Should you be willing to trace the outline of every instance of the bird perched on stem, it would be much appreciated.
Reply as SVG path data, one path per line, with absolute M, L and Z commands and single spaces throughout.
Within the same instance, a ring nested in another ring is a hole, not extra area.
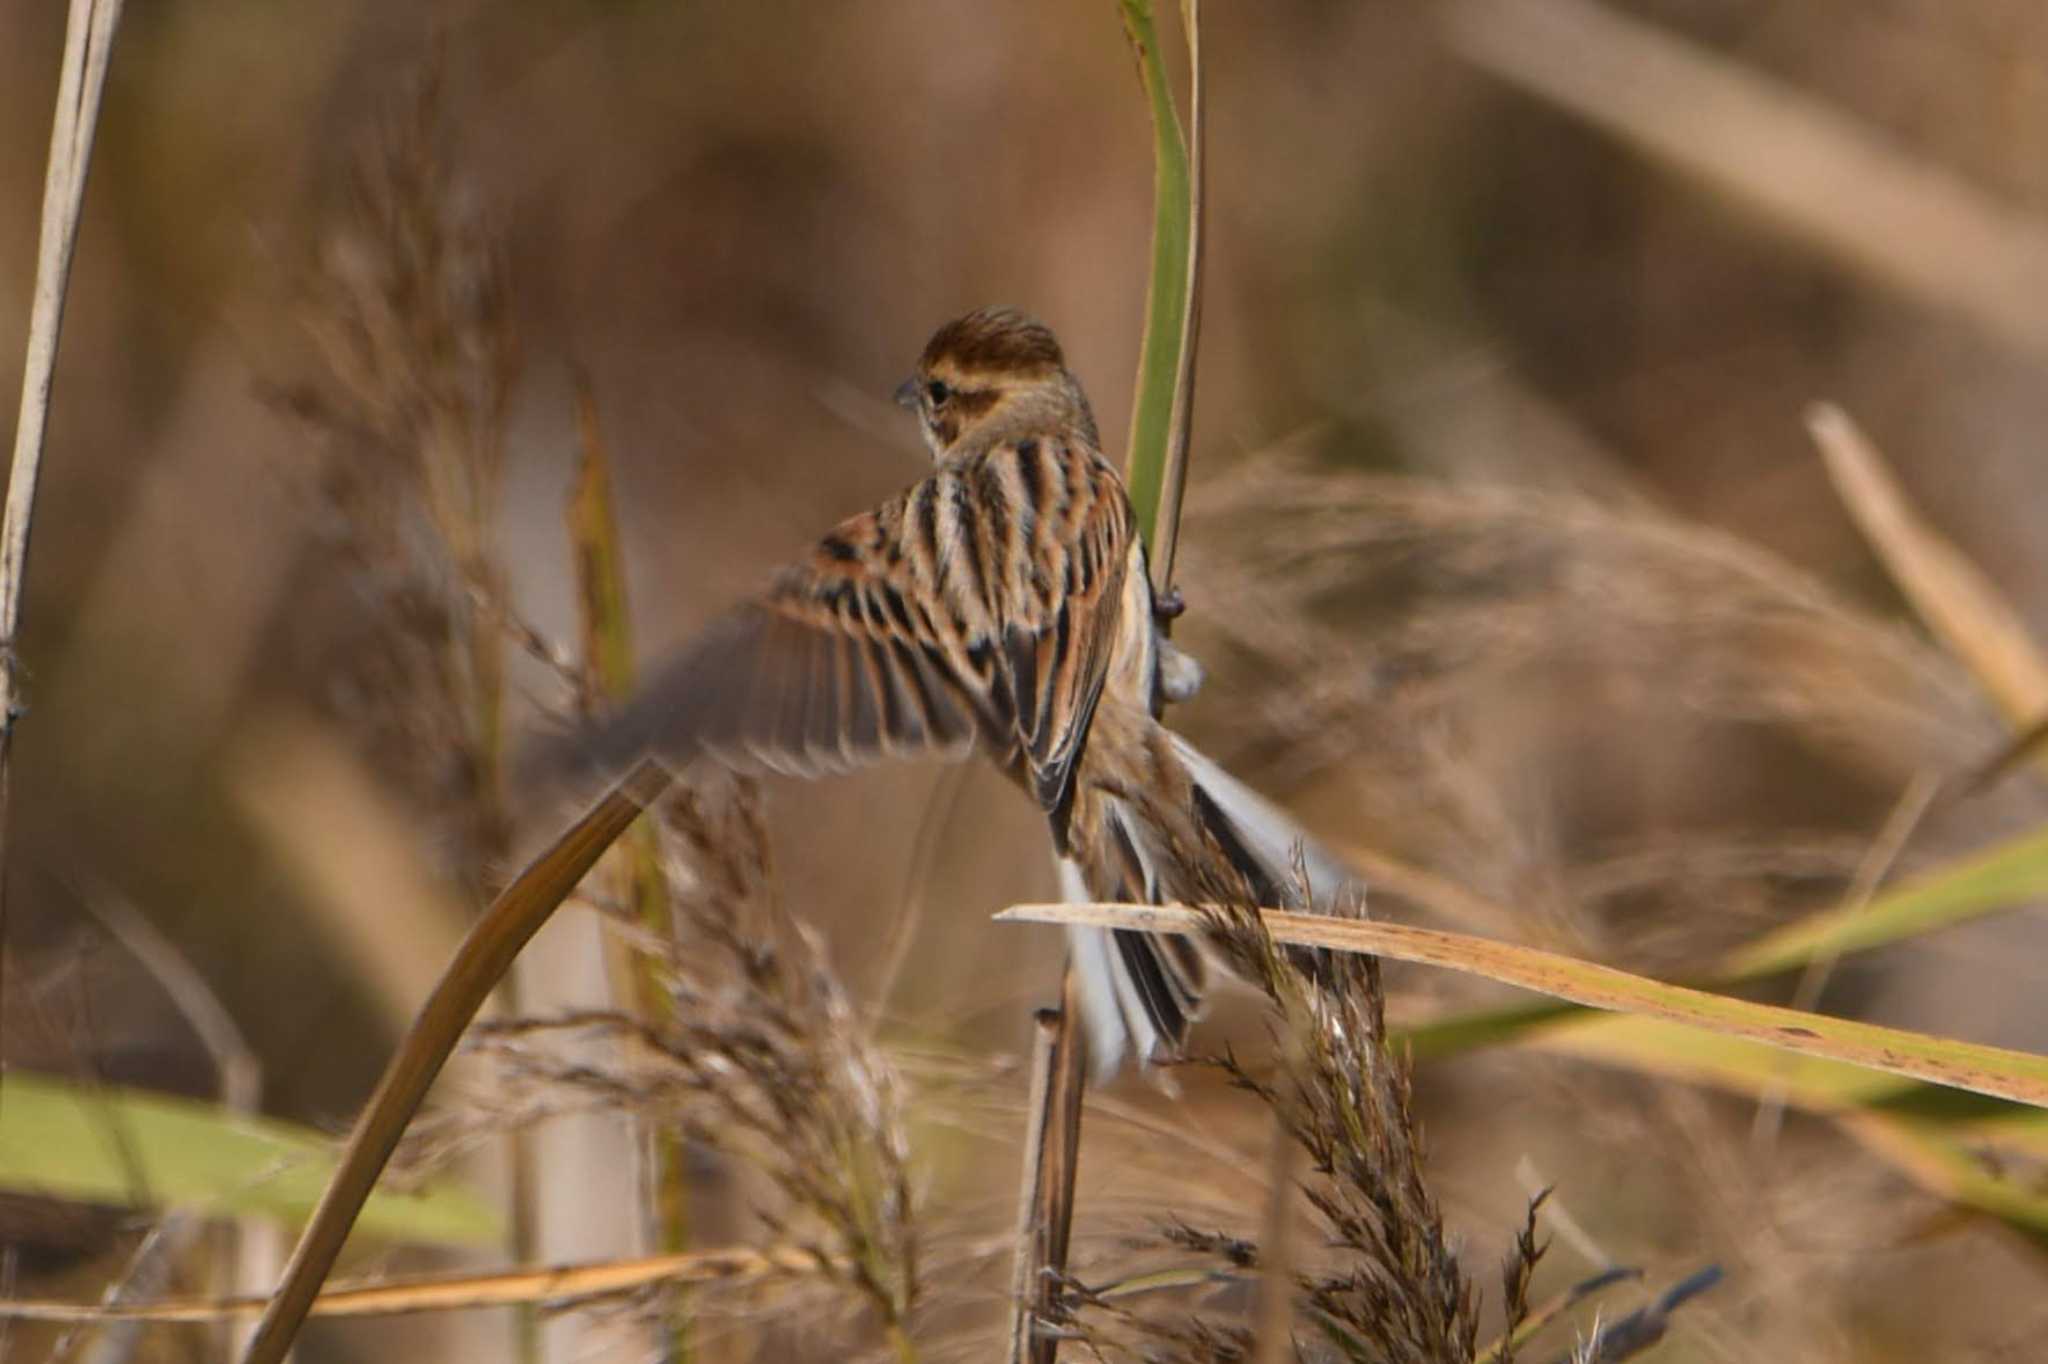
M 573 756 L 615 771 L 648 756 L 672 770 L 703 755 L 739 769 L 818 777 L 889 757 L 989 755 L 1046 813 L 1068 891 L 1104 900 L 1199 903 L 1228 899 L 1297 907 L 1327 902 L 1350 880 L 1340 864 L 1303 837 L 1284 816 L 1155 720 L 1161 701 L 1184 699 L 1199 683 L 1199 669 L 1164 638 L 1134 514 L 1118 472 L 1103 456 L 1092 411 L 1051 330 L 1014 310 L 985 308 L 940 327 L 896 397 L 917 415 L 935 469 L 908 491 L 828 531 L 808 557 L 780 571 L 765 594 L 718 619 L 607 723 L 571 740 Z M 1070 931 L 1096 1074 L 1111 1074 L 1127 1047 L 1146 1060 L 1176 1055 L 1202 1002 L 1206 972 L 1200 948 L 1187 939 L 1079 927 Z

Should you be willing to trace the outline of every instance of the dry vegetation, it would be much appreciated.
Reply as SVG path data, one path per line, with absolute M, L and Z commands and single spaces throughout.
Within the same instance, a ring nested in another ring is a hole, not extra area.
M 360 1103 L 403 1012 L 471 909 L 561 817 L 506 782 L 508 746 L 598 690 L 554 642 L 577 636 L 560 509 L 577 440 L 573 379 L 586 375 L 607 428 L 642 653 L 659 653 L 835 517 L 915 477 L 920 459 L 885 396 L 932 321 L 982 301 L 1023 302 L 1058 325 L 1111 433 L 1124 428 L 1147 208 L 1145 127 L 1107 0 L 1015 7 L 454 9 L 430 26 L 406 6 L 280 14 L 248 3 L 132 15 L 117 58 L 66 338 L 29 618 L 0 1055 L 9 1065 L 216 1097 L 217 1075 L 162 966 L 78 907 L 135 901 L 251 1040 L 269 1112 L 336 1129 Z M 1610 89 L 1599 61 L 1547 67 L 1524 5 L 1303 4 L 1213 7 L 1212 292 L 1180 578 L 1210 685 L 1174 721 L 1334 843 L 1389 862 L 1371 910 L 1678 976 L 1852 888 L 1902 790 L 1976 764 L 2011 732 L 1967 665 L 1914 620 L 1845 514 L 1801 423 L 1811 400 L 1839 399 L 1875 432 L 1919 505 L 2047 639 L 2048 396 L 2024 321 L 1907 232 L 1765 191 L 1810 169 L 1795 120 L 1818 105 L 1872 144 L 1875 166 L 1991 206 L 2016 272 L 2048 233 L 2048 21 L 2027 1 L 1612 4 L 1734 88 L 1727 126 L 1778 128 L 1734 171 Z M 1214 1058 L 1091 1095 L 1059 1329 L 1067 1360 L 1468 1360 L 1524 1318 L 1546 1332 L 1491 1359 L 1681 1359 L 2020 1360 L 2041 1336 L 2041 1235 L 1943 1203 L 1848 1127 L 1636 1070 L 1528 1049 L 1412 1065 L 1390 1029 L 1495 997 L 1437 972 L 1342 960 L 1310 980 L 1238 912 L 1217 933 L 1252 982 L 1199 1036 Z M 647 1221 L 618 1191 L 633 1122 L 686 1136 L 691 1244 L 773 1252 L 683 1290 L 656 1282 L 558 1305 L 538 1345 L 491 1311 L 314 1326 L 302 1357 L 643 1358 L 682 1347 L 698 1360 L 987 1359 L 1005 1314 L 1029 1013 L 1057 981 L 1056 935 L 985 920 L 1050 883 L 1033 817 L 998 783 L 895 770 L 817 787 L 705 783 L 669 806 L 659 842 L 671 933 L 598 885 L 531 949 L 542 1002 L 482 1026 L 405 1165 L 509 1185 L 527 1255 L 545 1261 L 640 1254 Z M 1851 962 L 1810 982 L 1825 1009 L 2041 1051 L 2038 915 L 2027 911 Z M 0 1280 L 8 1294 L 94 1299 L 110 1287 L 211 1292 L 218 1249 L 155 1218 L 12 1196 L 0 1203 Z M 0 317 L 22 317 L 57 21 L 20 3 L 0 10 L 0 130 Z M 2042 822 L 2048 799 L 2026 773 L 1934 811 L 1883 869 L 1892 882 Z M 0 1354 L 199 1359 L 221 1344 L 184 1326 L 66 1335 L 13 1325 Z M 528 1176 L 490 1169 L 502 1135 L 574 1124 Z M 407 1272 L 452 1255 L 361 1246 L 351 1270 Z M 651 961 L 662 1009 L 617 988 L 623 951 Z M 1558 1296 L 1616 1267 L 1639 1270 L 1553 1318 Z M 2023 1161 L 1970 1157 L 2032 1189 Z

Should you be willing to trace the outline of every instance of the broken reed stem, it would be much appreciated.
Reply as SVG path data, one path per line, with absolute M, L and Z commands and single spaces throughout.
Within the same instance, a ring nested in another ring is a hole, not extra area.
M 1038 1331 L 1039 1324 L 1052 1316 L 1068 1255 L 1078 1156 L 1082 1096 L 1086 1067 L 1085 1031 L 1079 1026 L 1077 983 L 1070 967 L 1064 977 L 1061 1009 L 1042 1009 L 1034 1015 L 1034 1041 L 1012 1286 L 1012 1314 L 1008 1358 L 1012 1364 L 1055 1364 L 1059 1337 Z
M 1022 1182 L 1019 1196 L 1011 1292 L 1012 1310 L 1008 1356 L 1010 1364 L 1029 1364 L 1038 1304 L 1037 1288 L 1043 1277 L 1042 1238 L 1039 1214 L 1042 1203 L 1043 1156 L 1052 1120 L 1053 1069 L 1063 1023 L 1059 1010 L 1041 1009 L 1034 1014 L 1033 1046 L 1026 1113 L 1028 1122 L 1022 1154 Z
M 122 9 L 121 0 L 71 0 L 47 165 L 37 264 L 23 372 L 22 393 L 4 510 L 0 517 L 0 936 L 4 936 L 13 725 L 23 711 L 18 654 L 26 564 L 66 292 L 90 157 L 113 39 Z
M 1086 1029 L 1082 1026 L 1078 976 L 1070 966 L 1063 972 L 1060 1045 L 1056 1048 L 1052 1088 L 1054 1146 L 1047 1148 L 1054 1161 L 1044 1181 L 1049 1252 L 1047 1266 L 1055 1276 L 1064 1274 L 1068 1257 L 1077 1172 L 1083 1094 L 1087 1070 Z M 1042 1356 L 1043 1364 L 1051 1364 L 1055 1351 L 1047 1350 Z M 1048 1305 L 1053 1282 L 1049 1278 L 1046 1288 Z

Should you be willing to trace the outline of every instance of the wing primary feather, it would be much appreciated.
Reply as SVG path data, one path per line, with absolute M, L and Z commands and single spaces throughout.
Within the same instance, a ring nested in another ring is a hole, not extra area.
M 918 741 L 936 737 L 935 701 L 927 692 L 914 646 L 906 640 L 899 639 L 891 642 L 890 647 L 895 659 L 895 674 L 899 682 L 904 710 L 904 738 L 908 743 L 914 735 Z
M 736 653 L 728 659 L 730 676 L 711 685 L 731 690 L 735 712 L 725 739 L 765 767 L 777 767 L 772 755 L 789 746 L 781 738 L 786 731 L 785 711 L 801 688 L 802 636 L 787 620 L 771 616 L 762 619 L 751 654 Z M 716 735 L 706 735 L 716 748 L 724 749 Z
M 864 592 L 860 598 L 864 628 L 861 636 L 848 638 L 846 646 L 849 653 L 849 701 L 843 728 L 848 746 L 857 757 L 869 757 L 885 751 L 886 719 L 885 685 L 879 656 L 880 643 L 871 632 L 872 624 L 866 618 L 868 603 Z

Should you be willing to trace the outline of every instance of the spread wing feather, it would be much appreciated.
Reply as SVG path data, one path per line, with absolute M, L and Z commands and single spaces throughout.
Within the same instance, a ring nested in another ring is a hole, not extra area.
M 886 757 L 961 756 L 978 741 L 1020 772 L 1048 811 L 1062 807 L 1102 687 L 1134 529 L 1127 501 L 1115 474 L 1085 442 L 1048 438 L 1010 441 L 948 462 L 907 493 L 832 530 L 806 559 L 783 570 L 765 596 L 721 618 L 661 670 L 627 707 L 597 730 L 568 740 L 570 762 L 615 772 L 646 753 L 679 765 L 704 752 L 738 768 L 808 776 L 839 772 Z

